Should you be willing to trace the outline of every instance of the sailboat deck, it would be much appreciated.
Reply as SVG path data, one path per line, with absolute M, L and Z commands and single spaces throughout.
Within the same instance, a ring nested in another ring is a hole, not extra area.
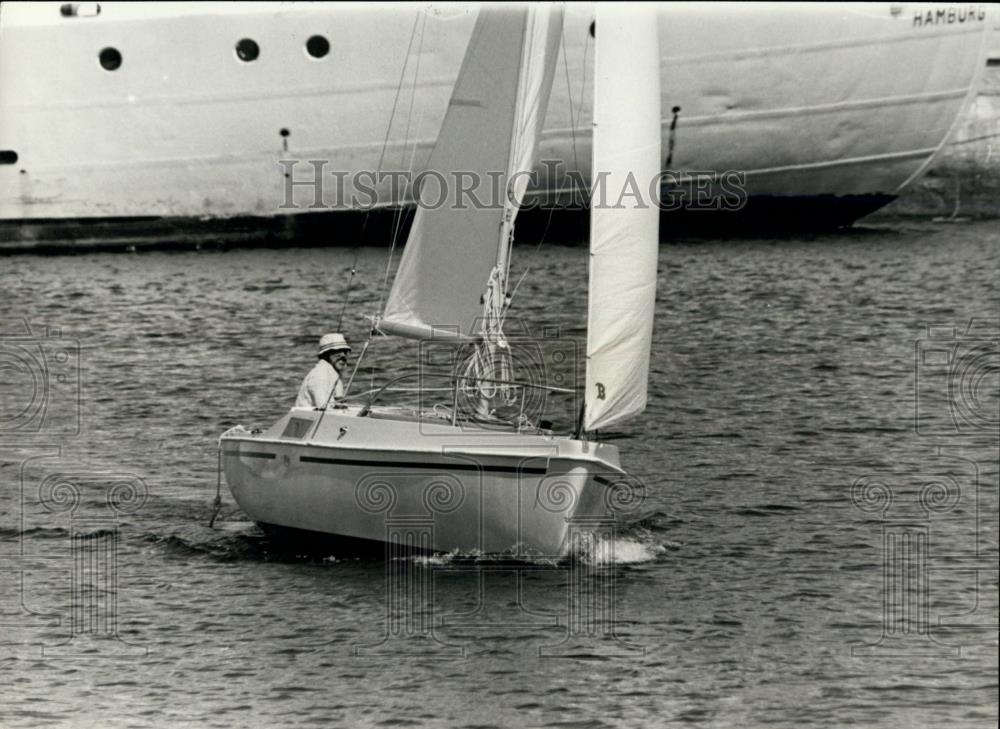
M 434 456 L 449 455 L 506 459 L 545 458 L 552 460 L 578 460 L 599 462 L 612 471 L 620 470 L 618 450 L 614 445 L 582 440 L 545 431 L 518 432 L 514 427 L 487 428 L 475 423 L 460 422 L 455 425 L 439 417 L 422 417 L 418 414 L 406 414 L 395 408 L 374 409 L 362 417 L 361 408 L 351 407 L 324 411 L 295 407 L 270 427 L 260 431 L 230 431 L 222 436 L 223 443 L 246 444 L 239 451 L 255 450 L 260 444 L 291 445 L 311 450 L 318 449 Z

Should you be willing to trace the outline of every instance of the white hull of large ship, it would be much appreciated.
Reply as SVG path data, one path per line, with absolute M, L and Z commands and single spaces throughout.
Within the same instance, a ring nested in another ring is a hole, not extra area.
M 444 7 L 417 17 L 422 8 L 282 4 L 193 6 L 103 3 L 99 17 L 59 17 L 59 2 L 36 8 L 6 4 L 0 12 L 0 147 L 7 152 L 0 167 L 0 221 L 116 220 L 148 216 L 189 219 L 244 217 L 280 218 L 298 213 L 364 208 L 373 196 L 350 181 L 358 170 L 422 170 L 436 137 L 474 17 L 468 7 Z M 664 5 L 661 12 L 663 143 L 681 180 L 707 180 L 726 171 L 738 171 L 724 205 L 769 198 L 869 198 L 885 203 L 922 172 L 943 146 L 982 69 L 990 19 L 982 5 L 966 6 L 926 21 L 927 6 L 869 5 Z M 565 53 L 549 107 L 539 156 L 589 177 L 592 39 L 588 36 L 591 8 L 576 6 L 566 10 Z M 295 179 L 313 179 L 307 160 L 327 160 L 321 201 L 310 185 L 294 187 L 289 202 L 282 160 L 299 160 Z M 259 43 L 261 58 L 249 64 L 235 58 L 234 43 L 244 36 Z M 327 37 L 333 49 L 325 59 L 309 58 L 303 44 L 313 33 Z M 117 71 L 105 71 L 96 58 L 105 46 L 119 48 L 124 61 Z M 564 186 L 566 178 L 541 176 L 541 190 Z M 415 21 L 418 31 L 405 73 L 401 74 Z M 399 203 L 385 184 L 378 202 Z M 343 186 L 334 183 L 333 171 L 345 174 Z M 681 108 L 671 135 L 672 108 Z

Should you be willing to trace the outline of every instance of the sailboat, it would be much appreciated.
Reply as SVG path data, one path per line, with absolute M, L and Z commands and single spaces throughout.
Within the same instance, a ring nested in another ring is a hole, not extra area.
M 564 557 L 573 551 L 575 530 L 612 512 L 616 486 L 625 476 L 617 447 L 594 438 L 595 432 L 634 416 L 645 408 L 656 279 L 659 214 L 648 193 L 660 170 L 659 52 L 655 19 L 649 9 L 607 7 L 598 9 L 593 168 L 605 173 L 603 190 L 644 190 L 643 195 L 610 195 L 609 204 L 592 205 L 585 391 L 580 419 L 566 435 L 522 418 L 505 424 L 491 415 L 489 397 L 505 387 L 523 397 L 529 386 L 512 379 L 502 363 L 507 345 L 503 331 L 514 224 L 533 160 L 553 79 L 562 21 L 560 10 L 542 6 L 481 8 L 429 168 L 478 171 L 480 199 L 492 199 L 493 170 L 506 169 L 506 205 L 493 207 L 420 205 L 377 327 L 379 334 L 473 349 L 472 366 L 451 375 L 451 408 L 411 412 L 379 404 L 384 388 L 367 395 L 365 401 L 324 409 L 294 408 L 265 431 L 229 430 L 220 439 L 222 467 L 235 501 L 267 533 L 392 543 L 404 538 L 425 551 Z M 460 409 L 459 399 L 475 392 L 483 408 Z

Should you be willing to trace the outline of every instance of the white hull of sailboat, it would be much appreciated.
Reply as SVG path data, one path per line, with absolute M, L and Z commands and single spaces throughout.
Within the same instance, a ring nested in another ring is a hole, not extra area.
M 540 434 L 528 434 L 452 426 L 445 421 L 395 418 L 377 413 L 359 418 L 356 410 L 321 412 L 295 409 L 264 433 L 229 432 L 221 440 L 223 469 L 234 499 L 252 520 L 272 531 L 294 531 L 380 542 L 398 542 L 424 551 L 502 554 L 525 557 L 564 557 L 572 550 L 574 528 L 583 535 L 611 519 L 615 481 L 623 475 L 617 464 L 617 449 L 611 446 Z

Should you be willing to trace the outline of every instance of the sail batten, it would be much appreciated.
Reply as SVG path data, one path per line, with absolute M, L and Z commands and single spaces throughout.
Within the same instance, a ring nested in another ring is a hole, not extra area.
M 378 328 L 384 333 L 413 338 L 445 338 L 463 342 L 482 334 L 484 296 L 497 268 L 505 285 L 510 231 L 524 190 L 519 173 L 531 169 L 551 86 L 561 25 L 561 13 L 549 8 L 518 6 L 484 6 L 480 11 L 428 169 L 440 172 L 450 184 L 444 205 L 431 205 L 440 198 L 440 190 L 420 191 L 420 203 Z M 458 199 L 457 174 L 474 176 L 463 180 L 463 197 Z M 508 181 L 516 181 L 508 199 Z
M 600 5 L 596 25 L 593 175 L 605 175 L 606 198 L 592 200 L 587 360 L 584 429 L 593 431 L 625 420 L 645 409 L 657 271 L 660 155 L 660 91 L 659 46 L 654 9 Z

